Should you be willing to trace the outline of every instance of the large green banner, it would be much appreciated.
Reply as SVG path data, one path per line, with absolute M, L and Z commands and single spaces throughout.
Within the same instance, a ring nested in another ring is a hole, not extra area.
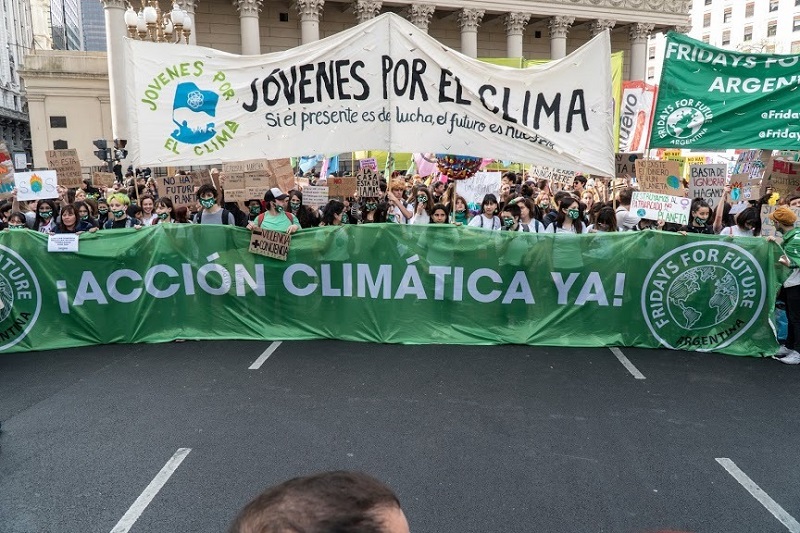
M 671 31 L 667 36 L 664 61 L 652 127 L 650 147 L 665 147 L 721 149 L 736 148 L 775 149 L 797 149 L 800 138 L 800 55 L 778 55 L 745 53 L 720 49 Z
M 47 253 L 47 236 L 26 230 L 0 232 L 0 351 L 40 350 L 103 343 L 165 342 L 175 339 L 335 339 L 395 343 L 528 344 L 532 345 L 664 347 L 745 355 L 771 355 L 778 347 L 769 320 L 778 286 L 789 271 L 777 263 L 779 247 L 761 238 L 720 238 L 649 231 L 614 234 L 560 235 L 496 232 L 445 225 L 414 226 L 373 224 L 305 230 L 293 236 L 287 262 L 248 253 L 249 231 L 228 226 L 166 224 L 139 230 L 115 230 L 82 235 L 78 253 Z

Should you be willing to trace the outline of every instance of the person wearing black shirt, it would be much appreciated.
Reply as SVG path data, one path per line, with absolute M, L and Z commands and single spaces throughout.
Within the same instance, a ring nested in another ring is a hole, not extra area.
M 715 235 L 713 225 L 709 223 L 711 213 L 711 209 L 705 200 L 698 198 L 691 203 L 690 216 L 689 224 L 681 227 L 679 231 L 685 233 L 704 234 Z

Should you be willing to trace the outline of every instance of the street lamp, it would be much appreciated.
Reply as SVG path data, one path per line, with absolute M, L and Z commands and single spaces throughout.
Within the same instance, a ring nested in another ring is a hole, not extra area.
M 177 3 L 173 4 L 171 12 L 162 12 L 157 0 L 141 0 L 142 6 L 138 12 L 129 4 L 124 16 L 124 20 L 131 38 L 142 40 L 150 40 L 154 42 L 166 42 L 181 43 L 185 41 L 188 45 L 192 27 L 192 19 L 190 14 L 179 7 Z

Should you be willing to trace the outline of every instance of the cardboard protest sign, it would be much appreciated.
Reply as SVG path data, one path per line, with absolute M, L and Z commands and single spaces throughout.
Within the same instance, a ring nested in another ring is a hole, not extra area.
M 456 187 L 456 193 L 464 198 L 468 205 L 469 209 L 477 210 L 486 194 L 493 194 L 499 197 L 499 194 L 502 172 L 477 172 L 473 177 L 463 180 L 458 181 Z
M 106 172 L 94 172 L 92 178 L 92 184 L 96 187 L 100 187 L 109 188 L 114 186 L 116 180 L 116 176 L 114 173 Z
M 269 171 L 269 162 L 265 159 L 254 159 L 252 160 L 248 160 L 224 163 L 222 167 L 222 172 L 226 174 L 233 174 L 258 171 Z
M 736 202 L 744 200 L 758 199 L 761 181 L 761 178 L 750 178 L 749 174 L 734 174 L 730 180 L 731 192 L 730 196 L 732 201 Z
M 720 202 L 723 196 L 726 182 L 727 165 L 721 164 L 714 164 L 706 165 L 690 165 L 689 190 L 689 197 L 693 199 L 699 197 L 704 199 L 712 209 Z
M 181 175 L 179 174 L 174 176 L 158 177 L 157 182 L 158 189 L 160 196 L 169 198 L 172 202 L 174 207 L 189 206 L 194 204 L 197 198 L 194 189 L 194 181 L 191 175 Z
M 291 235 L 284 233 L 268 230 L 258 230 L 252 232 L 249 248 L 249 252 L 255 254 L 284 261 L 286 261 L 291 241 Z
M 309 179 L 307 178 L 296 178 L 295 180 L 296 186 L 300 188 L 301 190 L 309 186 L 310 186 Z
M 615 178 L 625 178 L 626 175 L 635 177 L 636 173 L 635 162 L 643 156 L 639 153 L 615 153 L 615 165 L 616 169 L 615 174 Z
M 669 156 L 664 156 L 663 160 L 670 161 L 674 161 L 678 163 L 678 175 L 681 179 L 685 179 L 687 176 L 687 169 L 686 158 L 681 156 L 667 155 Z
M 543 165 L 531 165 L 528 174 L 536 180 L 541 179 L 545 179 L 549 180 L 550 184 L 554 191 L 564 189 L 572 185 L 576 172 L 568 170 L 559 169 Z
M 325 186 L 310 186 L 303 189 L 303 204 L 312 207 L 321 207 L 327 204 L 329 197 L 329 187 Z
M 776 235 L 776 230 L 774 222 L 768 216 L 775 211 L 778 206 L 774 205 L 763 205 L 761 209 L 761 235 L 767 237 Z M 795 222 L 794 227 L 800 227 L 800 208 L 791 208 L 791 209 L 799 219 Z
M 209 185 L 216 186 L 213 181 L 210 171 L 207 168 L 202 170 L 192 171 L 191 175 L 196 186 L 207 184 Z
M 357 190 L 357 177 L 341 177 L 339 178 L 330 178 L 326 181 L 329 188 L 329 198 L 345 198 L 354 197 Z
M 640 191 L 677 196 L 684 196 L 684 188 L 682 180 L 680 176 L 679 162 L 666 160 L 652 160 L 638 159 L 635 164 L 636 168 L 636 176 Z
M 708 164 L 708 158 L 705 156 L 686 156 L 685 159 L 686 164 L 690 166 L 693 165 L 701 165 Z
M 682 197 L 646 192 L 634 192 L 631 200 L 630 212 L 641 218 L 649 220 L 663 220 L 668 223 L 674 223 L 682 225 L 688 225 L 691 206 L 691 199 Z
M 11 155 L 8 150 L 5 142 L 0 141 L 0 198 L 5 198 L 9 197 L 15 188 L 14 177 L 13 179 L 14 170 L 14 166 L 12 162 Z
M 376 172 L 370 169 L 361 169 L 356 176 L 357 192 L 361 199 L 378 197 L 380 194 L 380 175 Z
M 244 172 L 245 183 L 245 187 L 250 188 L 258 188 L 265 192 L 270 188 L 270 177 L 273 175 L 267 170 L 260 170 L 256 171 Z
M 14 181 L 17 191 L 17 199 L 21 201 L 58 198 L 57 186 L 58 184 L 56 171 L 50 170 L 45 171 L 27 172 L 18 172 L 13 174 Z
M 800 194 L 800 162 L 785 161 L 772 158 L 765 172 L 761 187 L 763 195 L 767 188 L 772 188 L 773 193 L 777 193 L 784 198 L 793 195 Z
M 664 149 L 664 150 L 661 156 L 664 160 L 665 159 L 669 157 L 680 157 L 681 155 L 681 149 Z
M 49 150 L 45 152 L 47 160 L 48 167 L 56 172 L 58 179 L 58 184 L 68 188 L 79 188 L 83 179 L 81 168 L 76 149 L 67 149 L 65 150 Z
M 295 180 L 293 167 L 292 167 L 290 158 L 268 160 L 269 169 L 271 176 L 270 188 L 273 187 L 279 187 L 282 191 L 287 192 L 295 188 Z
M 368 158 L 359 160 L 359 168 L 363 169 L 367 168 L 376 171 L 378 170 L 378 164 L 376 158 Z

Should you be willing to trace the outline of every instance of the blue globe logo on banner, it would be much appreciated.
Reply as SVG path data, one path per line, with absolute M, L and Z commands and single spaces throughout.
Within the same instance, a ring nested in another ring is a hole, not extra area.
M 177 86 L 173 104 L 172 119 L 177 128 L 170 136 L 174 139 L 185 144 L 199 144 L 209 140 L 216 135 L 215 123 L 216 109 L 219 99 L 218 93 L 212 91 L 202 90 L 193 82 L 184 82 Z

